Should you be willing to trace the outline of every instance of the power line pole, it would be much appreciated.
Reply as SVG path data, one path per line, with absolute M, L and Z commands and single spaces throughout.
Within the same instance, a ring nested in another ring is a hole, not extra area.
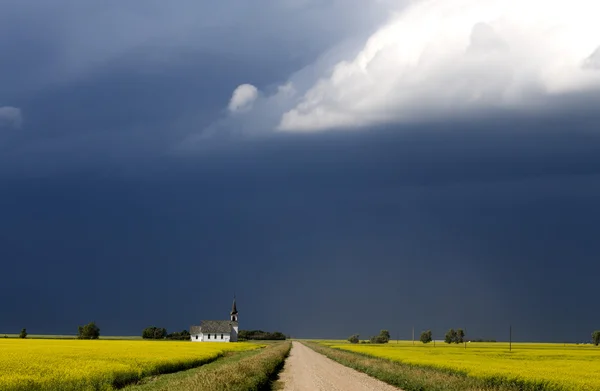
M 509 328 L 509 351 L 512 351 L 512 325 L 510 325 Z

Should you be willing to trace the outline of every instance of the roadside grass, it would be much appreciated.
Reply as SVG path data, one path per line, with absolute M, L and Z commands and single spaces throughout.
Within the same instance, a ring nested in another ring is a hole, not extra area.
M 174 390 L 186 391 L 191 390 L 230 391 L 256 391 L 269 390 L 291 349 L 291 342 L 286 341 L 277 343 L 271 343 L 260 349 L 249 351 L 228 353 L 223 357 L 213 362 L 197 368 L 166 375 L 155 376 L 143 379 L 137 384 L 126 387 L 124 391 L 151 391 Z
M 360 353 L 345 351 L 328 347 L 316 342 L 302 341 L 303 344 L 333 360 L 341 364 L 398 387 L 405 391 L 539 391 L 560 391 L 564 389 L 542 383 L 507 383 L 500 379 L 481 379 L 468 377 L 466 373 L 458 371 L 441 369 L 402 363 L 365 355 Z

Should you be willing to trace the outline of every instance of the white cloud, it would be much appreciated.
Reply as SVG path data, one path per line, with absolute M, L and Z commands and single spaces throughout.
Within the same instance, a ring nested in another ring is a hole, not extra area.
M 371 36 L 358 54 L 351 60 L 338 62 L 329 75 L 321 78 L 305 90 L 300 90 L 300 99 L 281 115 L 278 129 L 288 131 L 311 131 L 342 127 L 356 127 L 392 122 L 417 121 L 434 117 L 465 116 L 489 109 L 508 108 L 519 110 L 544 110 L 548 98 L 558 95 L 600 89 L 600 23 L 596 23 L 600 10 L 600 3 L 587 0 L 555 1 L 531 0 L 422 0 L 414 2 Z
M 256 87 L 250 84 L 242 84 L 235 89 L 229 104 L 229 111 L 233 113 L 239 112 L 243 112 L 252 109 L 253 104 L 258 97 L 258 91 Z
M 587 58 L 583 64 L 584 68 L 593 69 L 600 69 L 600 46 L 599 46 L 590 57 Z
M 0 107 L 0 128 L 20 128 L 22 123 L 22 114 L 20 109 L 18 108 L 7 106 L 3 106 L 5 107 Z

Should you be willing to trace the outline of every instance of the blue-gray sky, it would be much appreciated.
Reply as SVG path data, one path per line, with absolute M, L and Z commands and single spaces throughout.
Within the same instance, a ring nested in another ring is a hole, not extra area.
M 460 0 L 404 1 L 221 1 L 218 5 L 188 1 L 55 1 L 50 4 L 28 1 L 0 0 L 0 258 L 2 262 L 0 332 L 73 333 L 78 325 L 94 320 L 105 334 L 137 334 L 151 324 L 177 331 L 203 319 L 227 317 L 233 293 L 237 294 L 242 328 L 278 330 L 300 337 L 344 338 L 357 332 L 365 337 L 387 327 L 394 337 L 410 338 L 411 329 L 432 329 L 439 338 L 450 327 L 464 327 L 472 337 L 505 339 L 509 323 L 520 340 L 582 341 L 600 326 L 594 288 L 600 269 L 597 262 L 600 183 L 600 113 L 600 33 L 591 12 L 534 1 Z

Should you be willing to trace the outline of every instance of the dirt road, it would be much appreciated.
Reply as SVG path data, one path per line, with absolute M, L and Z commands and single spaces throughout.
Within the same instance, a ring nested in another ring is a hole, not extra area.
M 286 361 L 284 368 L 280 376 L 280 380 L 284 385 L 284 391 L 316 391 L 320 390 L 347 391 L 398 391 L 399 389 L 340 364 L 312 350 L 298 342 L 293 342 L 293 346 L 290 355 Z

